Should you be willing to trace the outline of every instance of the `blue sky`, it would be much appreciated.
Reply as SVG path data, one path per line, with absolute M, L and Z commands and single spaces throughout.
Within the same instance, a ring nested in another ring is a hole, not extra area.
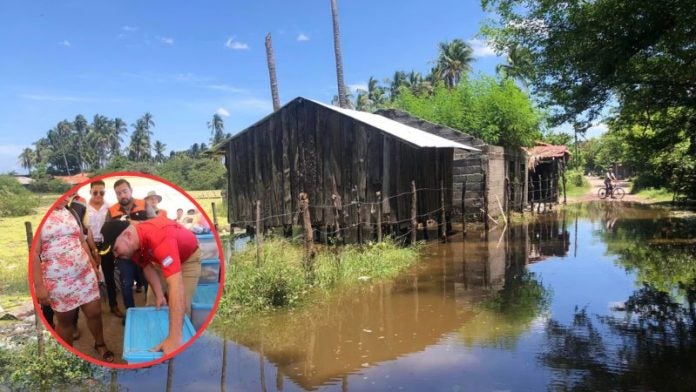
M 0 117 L 0 172 L 23 171 L 17 164 L 17 155 L 59 121 L 82 113 L 90 120 L 96 113 L 125 119 L 130 125 L 147 110 L 155 116 L 154 139 L 163 141 L 169 149 L 184 149 L 194 143 L 207 141 L 210 135 L 205 125 L 216 111 L 224 115 L 226 131 L 235 133 L 269 113 L 271 106 L 264 42 L 266 32 L 272 32 L 282 104 L 300 95 L 329 103 L 336 90 L 330 0 L 182 1 L 116 1 L 38 0 L 0 2 Z M 478 1 L 444 0 L 371 1 L 365 0 L 339 0 L 339 8 L 346 84 L 353 87 L 365 85 L 371 75 L 383 80 L 399 69 L 427 72 L 437 54 L 436 43 L 457 38 L 471 40 L 475 50 L 474 72 L 492 74 L 500 58 L 474 37 L 485 18 Z

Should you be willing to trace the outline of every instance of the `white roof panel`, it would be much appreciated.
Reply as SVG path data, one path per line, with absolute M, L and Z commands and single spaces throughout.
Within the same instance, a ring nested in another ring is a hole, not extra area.
M 479 149 L 438 136 L 427 132 L 398 122 L 382 116 L 370 113 L 346 109 L 322 103 L 311 99 L 310 101 L 359 121 L 365 124 L 376 128 L 386 133 L 419 147 L 444 148 L 455 148 L 473 151 L 480 151 Z

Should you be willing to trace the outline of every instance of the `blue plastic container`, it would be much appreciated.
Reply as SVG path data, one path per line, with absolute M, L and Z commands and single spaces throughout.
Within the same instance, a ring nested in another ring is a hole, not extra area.
M 130 364 L 147 362 L 159 359 L 163 356 L 163 352 L 154 352 L 150 351 L 165 339 L 169 333 L 169 311 L 168 307 L 161 307 L 159 311 L 154 307 L 139 307 L 137 308 L 128 308 L 126 315 L 126 322 L 124 334 L 123 355 L 123 359 Z M 195 335 L 195 330 L 188 316 L 184 314 L 184 320 L 182 332 L 182 342 L 185 343 Z
M 199 284 L 192 299 L 192 315 L 191 320 L 194 327 L 198 330 L 200 329 L 210 313 L 217 298 L 219 286 L 218 282 L 212 284 Z
M 219 282 L 220 274 L 220 259 L 208 259 L 206 260 L 201 260 L 201 273 L 199 279 L 199 284 L 210 284 Z
M 196 236 L 198 240 L 199 246 L 201 253 L 201 259 L 219 259 L 219 252 L 215 238 L 215 236 L 211 233 L 207 234 L 197 234 Z

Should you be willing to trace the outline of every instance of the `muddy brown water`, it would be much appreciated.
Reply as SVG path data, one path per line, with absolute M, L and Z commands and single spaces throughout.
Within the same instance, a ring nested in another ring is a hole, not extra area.
M 325 300 L 301 309 L 260 316 L 241 328 L 209 332 L 170 363 L 135 371 L 112 372 L 104 382 L 119 390 L 216 390 L 285 391 L 308 390 L 355 391 L 371 390 L 456 391 L 627 390 L 696 390 L 696 240 L 696 220 L 692 214 L 623 203 L 591 203 L 574 206 L 532 224 L 521 224 L 485 233 L 470 231 L 465 239 L 457 233 L 448 244 L 429 243 L 419 264 L 393 282 L 337 291 Z

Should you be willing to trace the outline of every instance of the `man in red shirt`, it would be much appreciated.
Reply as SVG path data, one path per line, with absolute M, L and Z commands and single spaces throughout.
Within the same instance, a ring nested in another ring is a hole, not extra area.
M 164 217 L 158 217 L 143 222 L 107 221 L 102 228 L 105 246 L 109 246 L 106 251 L 112 250 L 115 257 L 133 260 L 137 264 L 143 267 L 144 274 L 150 285 L 147 304 L 153 306 L 169 305 L 170 321 L 168 337 L 154 349 L 169 354 L 178 348 L 182 343 L 182 330 L 184 313 L 191 315 L 191 300 L 196 289 L 201 272 L 200 253 L 195 235 L 179 224 Z M 163 296 L 166 290 L 168 300 Z

